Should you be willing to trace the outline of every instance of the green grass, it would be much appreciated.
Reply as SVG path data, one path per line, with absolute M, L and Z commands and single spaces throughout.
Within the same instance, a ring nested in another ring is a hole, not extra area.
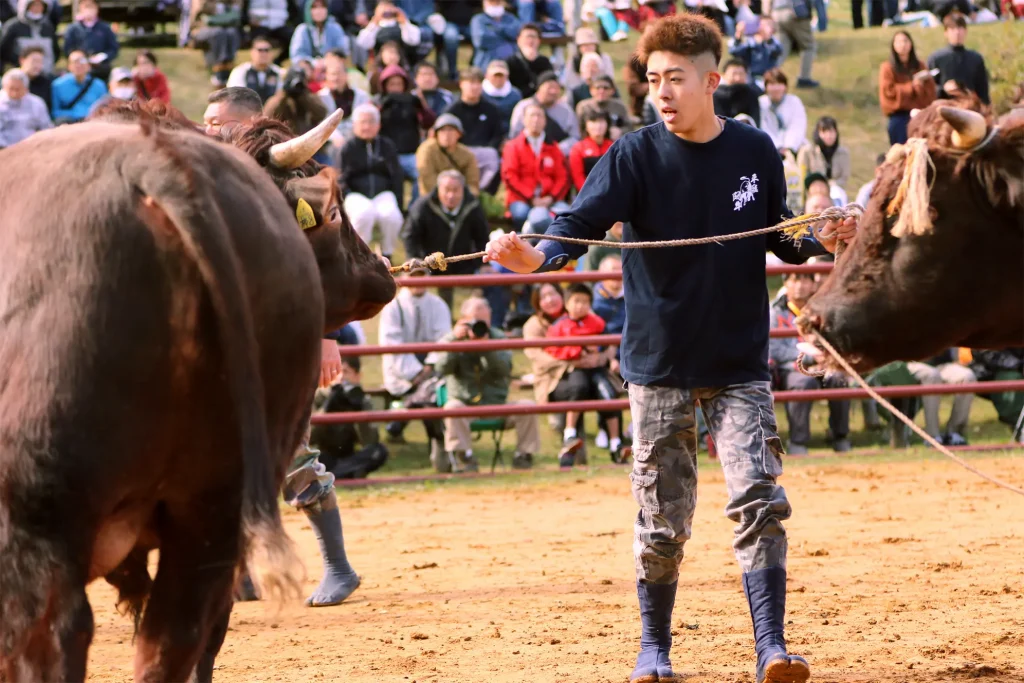
M 839 0 L 829 5 L 830 22 L 828 31 L 819 35 L 813 76 L 823 84 L 818 91 L 798 91 L 806 106 L 810 126 L 819 116 L 830 115 L 838 119 L 842 141 L 850 148 L 853 163 L 850 194 L 872 177 L 875 156 L 887 149 L 886 122 L 878 106 L 877 68 L 888 56 L 889 42 L 896 29 L 874 28 L 852 31 L 848 0 Z M 969 27 L 968 46 L 981 51 L 989 68 L 993 102 L 998 112 L 1006 109 L 1014 86 L 1024 80 L 1024 21 Z M 211 88 L 201 53 L 194 50 L 156 49 L 160 66 L 171 82 L 173 103 L 194 120 L 200 120 Z M 416 474 L 429 472 L 425 435 L 420 424 L 412 424 L 406 432 L 407 445 L 390 445 L 391 459 L 378 475 Z M 1010 430 L 997 422 L 990 403 L 978 399 L 972 412 L 970 440 L 974 443 L 1006 442 Z M 921 59 L 945 43 L 941 29 L 911 29 Z M 547 427 L 546 416 L 540 416 L 544 448 L 537 461 L 541 467 L 554 465 L 560 437 Z M 859 409 L 855 406 L 851 437 L 856 447 L 884 446 L 881 436 L 863 432 Z M 827 424 L 827 409 L 820 403 L 812 413 L 813 448 L 824 449 L 823 437 Z M 380 358 L 364 358 L 363 383 L 367 387 L 381 384 Z M 602 45 L 620 68 L 632 48 L 633 41 Z M 539 482 L 558 475 L 548 472 L 537 472 L 518 477 L 501 477 L 497 480 L 504 486 L 519 482 Z M 490 441 L 485 437 L 475 451 L 483 464 L 489 465 L 491 454 Z M 516 376 L 531 372 L 524 355 L 516 351 L 513 371 Z M 913 448 L 895 458 L 939 457 L 927 449 Z M 794 55 L 782 67 L 795 83 L 799 59 Z M 363 323 L 371 344 L 377 341 L 377 319 Z M 606 454 L 591 446 L 590 461 L 595 464 L 607 463 Z M 510 459 L 514 444 L 514 434 L 508 433 L 505 440 L 506 457 Z M 118 63 L 130 64 L 134 51 L 125 49 Z M 787 434 L 785 411 L 779 408 L 780 432 Z M 594 434 L 597 419 L 588 415 L 588 433 Z M 457 294 L 456 307 L 470 292 L 461 289 Z M 941 415 L 948 415 L 950 398 L 945 398 Z M 247 52 L 238 55 L 239 63 L 248 60 Z M 579 476 L 600 476 L 604 469 Z M 461 53 L 462 62 L 468 59 L 468 49 Z M 405 259 L 400 247 L 396 260 Z M 529 392 L 515 396 L 531 399 Z

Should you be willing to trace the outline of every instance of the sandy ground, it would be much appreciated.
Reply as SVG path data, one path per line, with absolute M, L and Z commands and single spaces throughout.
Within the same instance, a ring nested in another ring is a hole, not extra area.
M 631 549 L 634 506 L 624 473 L 590 477 L 568 475 L 556 482 L 347 494 L 341 500 L 350 559 L 365 581 L 347 605 L 315 610 L 294 606 L 275 616 L 262 602 L 237 605 L 214 680 L 222 681 L 568 681 L 626 681 L 635 657 L 639 635 Z M 792 649 L 810 659 L 815 681 L 1024 681 L 1024 501 L 942 460 L 911 463 L 792 466 L 782 479 L 796 511 L 790 523 L 788 638 Z M 687 548 L 675 614 L 674 664 L 696 682 L 753 682 L 751 623 L 730 546 L 731 523 L 721 515 L 726 496 L 720 472 L 703 472 L 693 539 Z M 114 594 L 105 583 L 90 588 L 98 628 L 90 657 L 91 681 L 123 681 L 131 679 L 131 624 L 113 609 Z M 287 512 L 287 529 L 300 545 L 312 589 L 321 571 L 315 540 L 302 515 Z M 1024 482 L 1024 457 L 975 461 L 988 470 L 1019 484 Z

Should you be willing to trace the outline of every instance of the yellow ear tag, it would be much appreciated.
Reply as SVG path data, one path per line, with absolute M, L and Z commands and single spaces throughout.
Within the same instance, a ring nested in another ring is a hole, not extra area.
M 301 228 L 305 230 L 316 227 L 317 223 L 314 213 L 311 207 L 305 199 L 299 198 L 296 208 L 296 217 Z

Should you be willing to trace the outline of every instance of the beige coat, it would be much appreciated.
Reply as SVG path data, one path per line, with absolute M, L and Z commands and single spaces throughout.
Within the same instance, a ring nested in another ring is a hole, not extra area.
M 479 196 L 480 188 L 480 171 L 474 154 L 464 145 L 458 142 L 453 150 L 443 150 L 435 138 L 430 138 L 423 142 L 416 151 L 416 164 L 419 177 L 419 190 L 421 195 L 429 195 L 436 188 L 438 175 L 443 171 L 453 169 L 458 171 L 465 177 L 467 186 L 474 196 Z
M 523 351 L 531 363 L 534 379 L 533 385 L 537 404 L 545 404 L 549 402 L 548 397 L 550 393 L 554 391 L 559 382 L 566 372 L 573 367 L 571 362 L 554 358 L 545 352 L 543 348 L 527 348 Z M 550 324 L 541 314 L 535 314 L 528 319 L 523 328 L 523 339 L 545 338 Z
M 826 164 L 823 154 L 816 144 L 808 142 L 798 151 L 797 160 L 803 177 L 812 172 L 826 175 Z M 845 191 L 849 180 L 851 171 L 851 160 L 848 148 L 840 144 L 833 155 L 832 164 L 832 181 Z

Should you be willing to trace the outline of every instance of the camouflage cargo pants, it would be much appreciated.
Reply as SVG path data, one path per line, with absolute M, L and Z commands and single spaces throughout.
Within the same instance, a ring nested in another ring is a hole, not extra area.
M 333 492 L 335 478 L 319 460 L 320 451 L 309 446 L 310 429 L 308 425 L 306 433 L 301 444 L 297 449 L 292 463 L 286 476 L 283 487 L 283 495 L 288 504 L 300 509 L 316 505 Z
M 787 541 L 782 521 L 791 517 L 791 508 L 783 488 L 775 482 L 782 471 L 783 446 L 778 434 L 769 382 L 753 382 L 720 388 L 685 390 L 664 387 L 628 386 L 634 428 L 632 490 L 640 508 L 635 524 L 634 547 L 637 578 L 658 584 L 676 581 L 685 543 L 690 537 L 696 502 L 697 480 L 697 430 L 694 402 L 699 401 L 725 475 L 729 499 L 724 514 L 735 523 L 733 549 L 743 572 L 777 566 L 785 568 Z

